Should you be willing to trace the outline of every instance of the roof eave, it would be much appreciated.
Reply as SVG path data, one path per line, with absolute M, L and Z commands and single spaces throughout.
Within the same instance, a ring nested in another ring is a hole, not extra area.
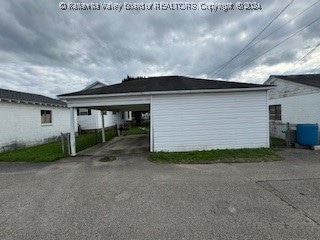
M 4 98 L 0 98 L 0 102 L 5 101 L 5 102 L 22 103 L 27 104 L 40 105 L 47 106 L 58 107 L 62 107 L 66 108 L 68 106 L 66 105 L 50 103 L 40 102 L 23 100 L 12 99 Z
M 73 99 L 80 98 L 92 98 L 113 97 L 131 96 L 144 95 L 159 95 L 178 94 L 199 93 L 209 93 L 230 92 L 236 92 L 257 91 L 266 91 L 274 88 L 276 86 L 263 86 L 263 87 L 241 88 L 219 89 L 210 89 L 188 90 L 184 90 L 162 91 L 140 92 L 125 93 L 107 94 L 100 94 L 84 95 L 80 95 L 66 96 L 60 95 L 57 97 L 61 100 Z

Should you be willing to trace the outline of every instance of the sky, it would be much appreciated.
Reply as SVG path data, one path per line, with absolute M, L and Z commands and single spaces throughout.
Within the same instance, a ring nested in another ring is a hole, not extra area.
M 237 1 L 231 1 L 232 5 L 225 1 L 182 2 L 168 1 L 157 2 L 153 1 L 93 1 L 14 0 L 16 1 L 0 1 L 0 88 L 39 94 L 54 97 L 60 94 L 77 91 L 96 81 L 111 84 L 119 83 L 128 75 L 133 77 L 142 76 L 178 75 L 208 79 L 256 83 L 263 83 L 270 75 L 320 73 L 320 0 L 307 1 L 303 0 L 265 0 L 257 1 L 257 5 L 245 6 Z M 92 8 L 101 2 L 100 10 L 81 10 L 81 6 L 74 3 L 90 3 Z M 122 9 L 106 9 L 122 5 Z M 128 3 L 140 3 L 134 6 Z M 129 9 L 137 6 L 141 9 Z M 224 2 L 226 8 L 222 8 Z

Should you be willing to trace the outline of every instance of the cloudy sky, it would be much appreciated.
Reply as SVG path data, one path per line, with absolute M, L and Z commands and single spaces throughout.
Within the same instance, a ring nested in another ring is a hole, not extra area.
M 94 81 L 101 81 L 107 84 L 119 83 L 126 75 L 137 76 L 179 75 L 214 79 L 221 79 L 231 81 L 262 83 L 272 74 L 320 73 L 320 0 L 305 1 L 301 0 L 290 1 L 260 0 L 262 10 L 240 10 L 234 5 L 234 9 L 226 12 L 221 10 L 213 11 L 201 9 L 224 1 L 205 1 L 208 5 L 200 5 L 198 1 L 181 3 L 193 3 L 197 5 L 198 10 L 155 10 L 155 4 L 153 10 L 104 10 L 108 5 L 100 6 L 102 10 L 75 10 L 75 5 L 68 4 L 66 10 L 60 10 L 59 1 L 47 0 L 0 1 L 0 88 L 41 94 L 55 97 L 55 95 L 80 90 Z M 125 1 L 113 1 L 112 3 L 124 4 Z M 138 1 L 142 3 L 160 3 L 149 1 Z M 94 2 L 77 0 L 72 2 Z

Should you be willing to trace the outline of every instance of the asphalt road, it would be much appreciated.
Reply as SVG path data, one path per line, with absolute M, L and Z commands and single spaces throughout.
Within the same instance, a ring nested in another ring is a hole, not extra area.
M 320 152 L 304 150 L 286 150 L 280 153 L 286 157 L 286 161 L 263 163 L 195 165 L 178 165 L 156 164 L 147 161 L 145 154 L 119 156 L 114 162 L 99 162 L 100 156 L 80 156 L 51 163 L 36 164 L 18 163 L 0 163 L 0 239 L 155 239 L 291 239 L 320 239 Z

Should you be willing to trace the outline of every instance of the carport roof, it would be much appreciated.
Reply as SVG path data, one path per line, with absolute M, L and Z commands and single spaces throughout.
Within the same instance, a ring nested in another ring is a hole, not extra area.
M 93 89 L 84 90 L 76 92 L 65 94 L 59 95 L 59 97 L 90 95 L 113 94 L 127 93 L 148 92 L 176 91 L 193 90 L 223 89 L 229 89 L 260 88 L 258 87 L 265 88 L 265 85 L 257 84 L 244 83 L 223 81 L 192 78 L 181 76 L 162 76 L 158 77 L 138 78 L 130 78 L 125 80 L 121 83 L 102 87 Z

